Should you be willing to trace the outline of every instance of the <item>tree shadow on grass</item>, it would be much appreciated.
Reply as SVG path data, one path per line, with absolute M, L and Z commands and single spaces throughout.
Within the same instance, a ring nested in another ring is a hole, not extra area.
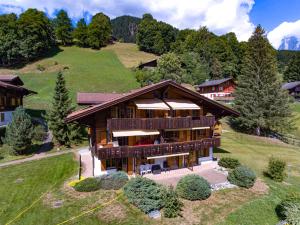
M 228 151 L 221 148 L 214 148 L 214 151 L 212 152 L 217 153 L 227 153 L 231 154 L 232 153 Z
M 59 46 L 54 46 L 48 51 L 44 53 L 44 54 L 29 61 L 24 61 L 18 62 L 13 65 L 8 66 L 2 68 L 13 69 L 21 69 L 26 66 L 26 65 L 31 64 L 37 61 L 48 58 L 51 58 L 55 56 L 59 53 L 63 51 Z
M 43 118 L 46 113 L 46 110 L 36 109 L 26 109 L 26 113 L 27 113 L 32 117 Z

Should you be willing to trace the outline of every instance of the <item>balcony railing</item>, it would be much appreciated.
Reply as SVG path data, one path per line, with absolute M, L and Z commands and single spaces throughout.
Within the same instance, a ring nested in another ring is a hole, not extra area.
M 181 153 L 189 153 L 190 151 L 199 150 L 210 147 L 220 147 L 220 138 L 207 138 L 202 140 L 192 141 L 180 142 L 170 143 L 166 143 L 154 145 L 144 146 L 127 146 L 98 148 L 97 150 L 93 152 L 99 159 L 121 158 L 130 157 L 140 158 L 147 157 L 159 156 L 176 154 Z
M 143 130 L 164 129 L 178 129 L 198 127 L 210 127 L 214 125 L 215 121 L 215 116 L 201 116 L 196 118 L 188 117 L 183 117 L 161 118 L 113 118 L 107 120 L 107 128 L 110 130 L 130 130 L 139 129 Z

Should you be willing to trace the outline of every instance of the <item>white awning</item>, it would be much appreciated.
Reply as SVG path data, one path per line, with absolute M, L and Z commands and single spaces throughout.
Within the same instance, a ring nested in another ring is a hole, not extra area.
M 179 154 L 164 155 L 159 156 L 147 157 L 147 160 L 152 159 L 166 158 L 170 157 L 181 156 L 189 155 L 189 153 L 177 153 Z
M 191 128 L 179 128 L 169 129 L 165 129 L 165 131 L 173 131 L 188 130 L 197 130 L 206 129 L 210 129 L 210 127 L 193 127 Z
M 199 110 L 200 108 L 199 106 L 189 100 L 185 99 L 165 99 L 164 101 L 174 110 Z
M 152 135 L 156 135 L 160 134 L 158 130 L 124 130 L 122 131 L 114 131 L 112 132 L 114 137 L 119 137 L 136 136 L 143 136 Z
M 138 109 L 151 110 L 170 110 L 170 109 L 164 102 L 159 99 L 138 99 L 140 100 L 136 100 L 135 103 Z

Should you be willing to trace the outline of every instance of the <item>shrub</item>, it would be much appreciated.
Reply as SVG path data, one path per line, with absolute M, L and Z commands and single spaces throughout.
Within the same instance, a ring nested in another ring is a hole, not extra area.
M 233 169 L 239 166 L 240 166 L 240 162 L 236 159 L 228 157 L 223 157 L 225 158 L 221 158 L 218 163 L 219 166 L 227 168 Z
M 158 210 L 162 208 L 163 206 L 163 189 L 157 184 L 153 181 L 149 179 L 141 177 L 137 177 L 130 180 L 129 181 L 124 187 L 124 193 L 127 198 L 128 198 L 129 202 L 137 207 L 145 213 L 148 213 L 154 210 Z
M 40 142 L 44 141 L 47 136 L 47 133 L 45 128 L 41 125 L 38 125 L 34 127 L 34 131 L 33 138 L 35 141 L 40 141 Z
M 169 187 L 171 188 L 166 189 L 164 195 L 164 216 L 168 218 L 174 218 L 180 215 L 181 207 L 182 209 L 183 204 L 179 199 L 177 194 L 174 190 L 173 187 Z
M 285 174 L 286 163 L 282 160 L 273 157 L 269 159 L 269 162 L 267 170 L 265 173 L 267 176 L 274 180 L 278 182 L 282 182 L 284 178 Z
M 256 179 L 256 175 L 255 174 L 250 168 L 244 166 L 240 166 L 238 167 L 237 167 L 232 171 L 229 173 L 228 178 L 229 182 L 238 186 L 248 188 L 252 187 L 254 184 Z
M 300 223 L 300 203 L 288 203 L 285 207 L 285 219 L 288 224 L 293 225 L 299 225 Z
M 280 219 L 285 220 L 286 218 L 286 208 L 291 204 L 300 204 L 300 195 L 295 193 L 291 193 L 283 200 L 277 205 L 275 210 L 277 215 Z
M 187 175 L 180 179 L 180 180 L 177 185 L 176 190 L 176 191 L 180 197 L 190 200 L 202 200 L 206 199 L 211 195 L 211 191 L 209 183 L 203 178 L 197 175 Z
M 42 72 L 43 71 L 45 71 L 45 67 L 43 65 L 39 64 L 36 66 L 37 70 L 38 70 Z
M 75 185 L 74 188 L 76 191 L 83 192 L 90 192 L 94 191 L 99 190 L 101 186 L 100 181 L 99 179 L 93 178 L 86 178 Z
M 128 181 L 128 177 L 126 173 L 122 171 L 119 171 L 114 173 L 100 177 L 101 188 L 107 190 L 117 190 L 122 188 Z

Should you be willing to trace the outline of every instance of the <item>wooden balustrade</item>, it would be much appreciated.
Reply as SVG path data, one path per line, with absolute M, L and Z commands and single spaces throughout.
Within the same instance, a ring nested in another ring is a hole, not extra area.
M 107 128 L 110 130 L 130 130 L 139 129 L 143 130 L 164 129 L 180 129 L 198 127 L 210 127 L 214 125 L 215 121 L 215 116 L 201 116 L 197 118 L 187 117 L 182 117 L 160 118 L 113 118 L 107 120 Z
M 220 138 L 207 138 L 201 140 L 181 142 L 170 143 L 166 143 L 154 145 L 144 146 L 131 146 L 109 147 L 100 148 L 92 152 L 100 159 L 119 158 L 132 157 L 139 158 L 155 156 L 159 156 L 175 154 L 182 153 L 189 153 L 190 151 L 199 150 L 210 147 L 216 147 L 220 146 Z

